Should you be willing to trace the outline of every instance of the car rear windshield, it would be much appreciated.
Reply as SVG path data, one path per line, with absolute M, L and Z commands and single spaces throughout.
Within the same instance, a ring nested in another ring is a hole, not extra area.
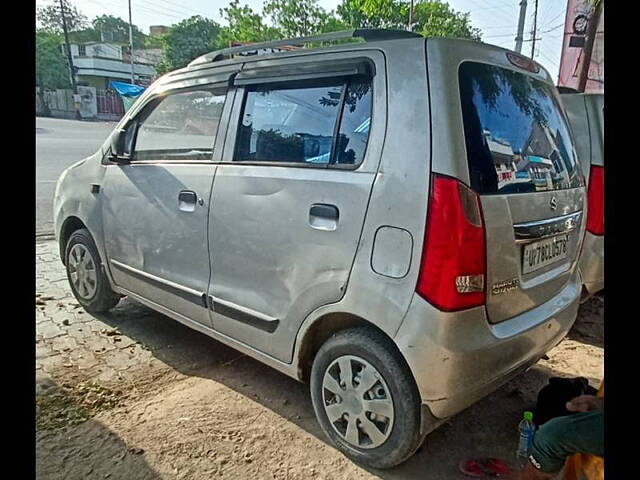
M 577 164 L 575 151 L 563 113 L 554 95 L 552 86 L 522 73 L 490 65 L 473 62 L 464 62 L 459 69 L 459 80 L 467 155 L 472 188 L 481 194 L 505 194 L 557 190 L 577 187 L 583 184 L 582 175 Z

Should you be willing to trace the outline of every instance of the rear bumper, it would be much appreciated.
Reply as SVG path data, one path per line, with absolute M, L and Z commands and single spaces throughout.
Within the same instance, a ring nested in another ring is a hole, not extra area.
M 590 233 L 586 232 L 584 241 L 584 245 L 579 263 L 579 267 L 583 278 L 583 283 L 589 295 L 593 295 L 604 288 L 604 236 L 597 236 Z
M 489 324 L 484 307 L 453 313 L 441 312 L 415 294 L 406 316 L 395 337 L 396 342 L 408 363 L 416 381 L 423 402 L 437 418 L 444 418 L 459 412 L 490 393 L 535 362 L 564 338 L 576 319 L 581 289 L 579 278 L 576 272 L 569 283 L 552 299 L 529 311 L 497 324 Z

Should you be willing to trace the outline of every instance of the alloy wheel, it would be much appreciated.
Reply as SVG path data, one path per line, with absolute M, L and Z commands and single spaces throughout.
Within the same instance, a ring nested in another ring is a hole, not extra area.
M 88 249 L 83 245 L 78 243 L 73 246 L 69 252 L 68 259 L 68 263 L 69 275 L 74 288 L 77 293 L 82 299 L 87 300 L 92 299 L 97 290 L 97 276 L 96 265 Z
M 390 390 L 380 373 L 367 361 L 359 357 L 351 355 L 345 355 L 335 359 L 326 370 L 322 382 L 322 390 L 323 406 L 328 419 L 336 433 L 352 446 L 364 449 L 376 448 L 383 444 L 391 435 L 394 418 L 394 408 Z

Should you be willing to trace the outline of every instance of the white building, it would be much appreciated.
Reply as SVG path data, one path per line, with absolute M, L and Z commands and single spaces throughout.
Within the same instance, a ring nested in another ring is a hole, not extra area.
M 70 48 L 74 66 L 77 72 L 77 85 L 94 87 L 100 90 L 107 89 L 110 80 L 131 83 L 131 71 L 129 47 L 107 42 L 88 42 L 83 44 L 71 44 Z M 161 49 L 146 49 L 144 50 L 134 50 L 134 76 L 136 84 L 147 85 L 151 83 L 157 74 L 154 67 L 161 57 Z

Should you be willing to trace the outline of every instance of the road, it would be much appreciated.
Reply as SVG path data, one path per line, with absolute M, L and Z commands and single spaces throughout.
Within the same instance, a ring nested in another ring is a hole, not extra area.
M 100 147 L 114 127 L 115 122 L 92 122 L 36 117 L 36 235 L 53 233 L 52 204 L 55 184 L 62 171 L 79 160 L 95 152 Z

